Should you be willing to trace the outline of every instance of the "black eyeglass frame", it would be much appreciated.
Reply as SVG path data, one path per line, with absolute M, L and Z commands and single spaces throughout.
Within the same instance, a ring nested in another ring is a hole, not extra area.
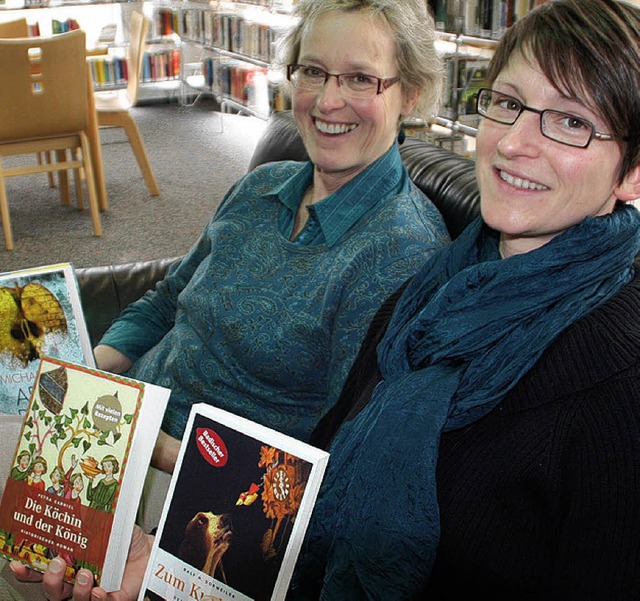
M 396 76 L 391 78 L 381 78 L 367 73 L 353 72 L 336 74 L 328 72 L 320 68 L 302 64 L 287 64 L 287 79 L 293 83 L 292 78 L 295 72 L 302 68 L 312 68 L 320 73 L 324 73 L 324 81 L 322 86 L 326 85 L 329 77 L 335 77 L 340 88 L 342 89 L 341 78 L 347 76 L 362 75 L 377 80 L 377 88 L 376 95 L 380 94 L 394 84 L 400 81 L 400 77 Z
M 540 130 L 543 136 L 561 144 L 573 147 L 582 148 L 587 148 L 594 138 L 602 141 L 623 140 L 627 140 L 627 137 L 622 137 L 611 134 L 607 134 L 596 131 L 594 124 L 588 120 L 578 116 L 553 109 L 548 109 L 540 110 L 526 105 L 516 98 L 502 92 L 488 88 L 482 88 L 477 92 L 476 105 L 477 112 L 483 117 L 495 122 L 507 125 L 513 125 L 525 110 L 538 114 L 540 117 Z M 586 125 L 590 126 L 591 132 L 589 137 L 585 144 L 575 144 L 555 138 L 547 134 L 544 130 L 544 116 L 548 113 L 552 113 L 558 115 L 562 115 L 580 121 Z M 512 120 L 501 120 L 491 117 L 486 114 L 481 106 L 481 97 L 487 92 L 491 94 L 497 94 L 506 99 L 514 101 L 519 106 L 519 110 Z

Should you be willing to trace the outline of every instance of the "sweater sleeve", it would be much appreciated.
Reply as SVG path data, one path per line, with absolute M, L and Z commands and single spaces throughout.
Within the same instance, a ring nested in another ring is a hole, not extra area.
M 155 290 L 147 292 L 144 296 L 127 307 L 110 327 L 101 339 L 100 344 L 111 346 L 126 355 L 133 363 L 160 341 L 174 325 L 178 303 L 178 297 L 191 280 L 200 264 L 210 254 L 211 246 L 209 230 L 218 216 L 224 213 L 226 207 L 233 197 L 234 191 L 238 189 L 240 182 L 237 182 L 229 191 L 222 201 L 216 214 L 205 228 L 200 237 L 180 263 L 171 266 L 165 278 L 157 284 Z
M 568 429 L 562 436 L 567 459 L 559 476 L 566 506 L 566 516 L 560 533 L 554 571 L 555 585 L 553 589 L 559 591 L 558 599 L 592 600 L 613 599 L 617 601 L 640 599 L 640 502 L 640 398 L 637 367 L 613 381 L 600 386 L 578 399 L 573 405 L 573 414 L 567 417 Z M 610 406 L 613 401 L 617 407 L 614 412 Z

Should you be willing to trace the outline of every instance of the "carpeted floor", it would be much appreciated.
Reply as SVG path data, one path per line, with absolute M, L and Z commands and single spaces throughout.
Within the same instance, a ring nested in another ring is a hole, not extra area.
M 45 174 L 14 177 L 7 179 L 7 191 L 16 250 L 6 251 L 0 229 L 0 272 L 71 260 L 77 268 L 180 255 L 187 251 L 216 209 L 225 192 L 247 169 L 250 157 L 266 123 L 254 117 L 216 113 L 212 102 L 204 100 L 191 107 L 181 106 L 176 103 L 157 103 L 136 107 L 133 113 L 139 128 L 161 192 L 159 197 L 150 197 L 123 129 L 102 129 L 101 134 L 106 184 L 110 205 L 108 211 L 102 214 L 103 237 L 93 237 L 89 212 L 59 205 L 58 189 L 49 188 Z

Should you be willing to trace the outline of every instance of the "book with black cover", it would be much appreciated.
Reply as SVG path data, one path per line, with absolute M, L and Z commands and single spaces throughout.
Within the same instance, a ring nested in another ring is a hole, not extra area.
M 281 600 L 285 597 L 328 459 L 328 453 L 251 421 L 205 404 L 196 404 L 192 408 L 158 529 L 139 600 L 169 600 L 206 599 L 220 601 Z

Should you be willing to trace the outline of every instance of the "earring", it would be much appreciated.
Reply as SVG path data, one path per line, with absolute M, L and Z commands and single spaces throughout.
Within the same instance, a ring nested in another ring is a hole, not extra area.
M 403 144 L 406 138 L 406 134 L 404 130 L 405 129 L 400 129 L 398 134 L 397 141 L 398 139 L 398 144 L 401 145 Z

